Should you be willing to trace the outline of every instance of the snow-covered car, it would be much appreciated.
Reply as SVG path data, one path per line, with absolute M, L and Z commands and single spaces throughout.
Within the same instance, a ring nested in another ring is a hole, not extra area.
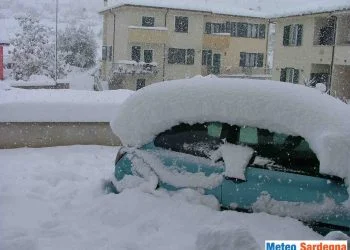
M 223 208 L 246 212 L 266 212 L 272 214 L 296 218 L 310 225 L 323 234 L 331 230 L 340 230 L 349 234 L 350 214 L 349 190 L 348 186 L 350 171 L 350 109 L 340 101 L 317 90 L 298 85 L 271 81 L 207 78 L 198 77 L 190 79 L 165 82 L 151 85 L 135 93 L 123 103 L 111 125 L 113 131 L 121 140 L 123 144 L 117 155 L 115 163 L 115 177 L 108 188 L 117 193 L 128 187 L 139 185 L 147 189 L 163 188 L 171 191 L 183 188 L 193 188 L 216 197 Z

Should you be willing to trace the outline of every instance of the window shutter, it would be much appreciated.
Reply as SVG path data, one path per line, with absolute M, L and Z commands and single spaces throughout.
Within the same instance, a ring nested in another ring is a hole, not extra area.
M 237 35 L 237 24 L 234 22 L 232 22 L 231 25 L 231 32 L 230 32 L 232 37 L 238 36 Z
M 286 68 L 282 68 L 281 70 L 280 79 L 281 82 L 286 82 L 286 78 L 287 70 Z
M 259 27 L 259 38 L 264 39 L 265 38 L 266 26 L 265 24 L 260 24 Z
M 194 63 L 195 50 L 193 49 L 187 49 L 187 57 L 186 64 L 191 65 L 195 64 Z
M 102 60 L 105 61 L 107 60 L 107 46 L 102 46 Z
M 293 83 L 299 83 L 299 70 L 298 69 L 294 69 L 293 79 Z
M 263 67 L 264 54 L 262 53 L 258 53 L 257 60 L 257 67 Z
M 209 22 L 207 22 L 205 26 L 205 33 L 207 34 L 211 34 L 211 23 Z
M 241 67 L 245 67 L 246 55 L 246 53 L 244 52 L 240 52 L 240 62 L 239 66 Z
M 224 32 L 228 33 L 231 33 L 231 22 L 226 22 L 226 31 Z
M 112 61 L 113 54 L 113 50 L 112 46 L 109 46 L 108 49 L 109 50 L 108 55 L 108 60 L 111 61 Z
M 248 33 L 248 24 L 246 23 L 237 23 L 237 36 L 240 37 L 247 37 Z
M 291 25 L 287 25 L 289 26 L 284 26 L 283 40 L 283 44 L 284 46 L 288 46 L 289 44 L 289 39 L 291 27 Z
M 170 64 L 174 64 L 175 62 L 175 54 L 176 52 L 174 48 L 169 48 L 168 53 L 168 63 Z
M 301 46 L 302 42 L 303 30 L 303 25 L 299 25 L 301 24 L 297 25 L 298 32 L 297 35 L 297 46 Z

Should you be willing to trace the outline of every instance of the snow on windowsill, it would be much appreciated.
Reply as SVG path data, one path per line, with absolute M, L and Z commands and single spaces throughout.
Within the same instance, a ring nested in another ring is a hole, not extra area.
M 155 26 L 151 27 L 145 26 L 128 26 L 128 28 L 133 29 L 141 29 L 150 30 L 154 30 L 167 31 L 168 29 L 167 27 Z

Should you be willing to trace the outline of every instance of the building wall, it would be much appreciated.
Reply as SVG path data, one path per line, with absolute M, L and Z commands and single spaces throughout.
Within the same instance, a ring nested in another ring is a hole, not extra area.
M 154 61 L 158 66 L 158 74 L 155 76 L 128 76 L 124 78 L 125 86 L 132 89 L 136 86 L 136 79 L 141 78 L 146 79 L 146 85 L 159 81 L 191 77 L 201 74 L 206 74 L 206 70 L 202 66 L 202 49 L 212 49 L 213 53 L 221 53 L 221 73 L 242 73 L 242 69 L 239 65 L 240 57 L 240 52 L 257 53 L 264 53 L 264 67 L 266 62 L 266 51 L 267 33 L 268 27 L 267 20 L 259 18 L 252 18 L 223 15 L 209 14 L 206 12 L 199 12 L 159 8 L 148 8 L 132 6 L 124 6 L 113 10 L 116 15 L 116 25 L 115 52 L 114 61 L 123 60 L 131 60 L 131 46 L 141 46 L 141 62 L 143 59 L 143 49 L 152 49 Z M 265 39 L 244 38 L 240 38 L 228 36 L 210 35 L 204 34 L 204 26 L 206 22 L 227 22 L 225 21 L 238 22 L 244 22 L 260 24 L 266 23 L 266 32 Z M 195 49 L 195 61 L 193 65 L 171 64 L 168 63 L 168 48 Z M 107 11 L 104 14 L 104 45 L 110 45 L 113 41 L 113 15 Z M 175 16 L 187 16 L 189 20 L 188 33 L 175 32 Z M 161 27 L 164 29 L 146 29 L 142 28 L 142 16 L 151 16 L 155 18 L 155 27 Z M 103 75 L 105 76 L 109 73 L 111 66 L 111 62 L 103 62 Z M 254 73 L 261 74 L 265 72 L 264 68 L 254 68 Z M 140 26 L 140 28 L 130 27 L 128 26 Z
M 36 147 L 44 147 L 59 146 L 74 145 L 78 144 L 83 145 L 101 145 L 116 146 L 121 145 L 120 139 L 115 135 L 113 133 L 110 127 L 109 123 L 102 122 L 98 123 L 70 122 L 12 122 L 8 123 L 0 123 L 0 148 Z
M 287 67 L 295 68 L 300 70 L 299 83 L 303 83 L 304 80 L 308 80 L 311 72 L 312 64 L 323 64 L 330 65 L 332 60 L 332 46 L 328 46 L 314 45 L 315 24 L 316 20 L 315 18 L 324 17 L 328 15 L 310 15 L 306 16 L 302 16 L 282 18 L 278 19 L 276 23 L 276 41 L 274 51 L 272 80 L 280 80 L 281 69 Z M 283 40 L 284 26 L 292 24 L 303 24 L 303 33 L 301 46 L 283 46 Z

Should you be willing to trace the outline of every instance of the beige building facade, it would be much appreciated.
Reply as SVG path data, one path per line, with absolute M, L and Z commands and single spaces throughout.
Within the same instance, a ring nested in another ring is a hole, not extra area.
M 198 75 L 214 74 L 218 75 L 247 74 L 266 74 L 267 56 L 266 57 L 267 46 L 268 19 L 262 18 L 225 15 L 202 11 L 197 11 L 134 5 L 127 4 L 113 8 L 106 8 L 100 12 L 103 16 L 102 79 L 109 81 L 110 90 L 121 87 L 136 90 L 152 83 L 167 80 L 189 78 Z
M 303 15 L 297 16 L 282 17 L 274 20 L 276 24 L 276 42 L 274 48 L 272 79 L 283 81 L 309 85 L 313 86 L 318 83 L 324 83 L 327 87 L 327 92 L 341 99 L 350 99 L 350 10 L 343 10 L 324 13 Z

